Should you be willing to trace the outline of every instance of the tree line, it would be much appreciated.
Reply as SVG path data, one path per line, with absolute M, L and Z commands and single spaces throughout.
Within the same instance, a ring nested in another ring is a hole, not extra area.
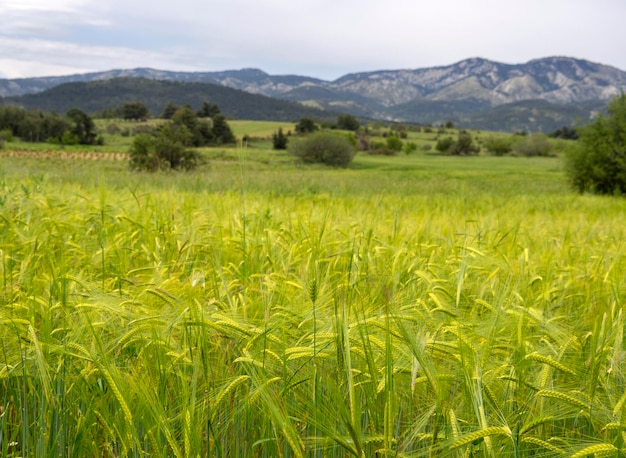
M 82 144 L 87 145 L 102 144 L 102 138 L 98 135 L 92 118 L 81 110 L 74 108 L 67 111 L 65 115 L 60 115 L 54 112 L 43 112 L 39 110 L 27 110 L 23 108 L 14 106 L 0 106 L 0 131 L 4 132 L 4 136 L 18 137 L 27 142 L 45 142 L 61 144 Z

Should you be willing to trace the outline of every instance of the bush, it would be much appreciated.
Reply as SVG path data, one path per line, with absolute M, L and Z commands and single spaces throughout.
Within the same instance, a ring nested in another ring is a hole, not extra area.
M 293 142 L 290 147 L 290 153 L 296 156 L 306 163 L 319 163 L 331 166 L 347 167 L 354 157 L 355 151 L 353 147 L 346 138 L 334 134 L 326 133 L 317 133 L 297 142 Z
M 580 139 L 578 148 L 572 150 L 567 157 L 567 169 L 571 183 L 580 193 L 588 191 L 603 194 L 626 194 L 626 95 L 622 95 L 609 103 L 608 108 L 608 116 L 600 116 L 591 124 L 579 130 Z
M 273 149 L 278 150 L 283 150 L 287 149 L 288 142 L 288 138 L 284 133 L 282 129 L 283 128 L 279 128 L 277 132 L 274 133 L 272 137 Z
M 386 138 L 386 145 L 387 149 L 389 149 L 395 152 L 397 152 L 401 151 L 403 147 L 403 143 L 401 139 L 398 137 L 394 135 L 395 136 L 390 136 Z
M 190 170 L 196 167 L 200 158 L 197 152 L 187 149 L 185 145 L 188 144 L 191 135 L 187 127 L 168 124 L 164 126 L 156 133 L 152 135 L 148 134 L 141 134 L 136 136 L 129 151 L 130 157 L 130 169 L 154 172 L 158 170 Z
M 513 149 L 517 154 L 530 157 L 535 156 L 549 156 L 552 150 L 552 145 L 545 134 L 539 133 L 533 133 L 533 134 L 525 136 L 524 139 L 517 143 L 513 148 Z
M 14 141 L 14 137 L 12 131 L 9 129 L 2 129 L 4 130 L 0 130 L 0 142 L 4 143 L 5 142 L 9 143 Z
M 448 151 L 449 154 L 462 156 L 478 154 L 480 152 L 480 148 L 474 145 L 472 136 L 468 133 L 463 131 L 458 134 L 457 141 L 453 143 L 453 144 Z
M 502 137 L 488 136 L 483 143 L 487 151 L 498 156 L 502 156 L 511 152 L 512 150 L 512 143 L 510 139 Z
M 413 142 L 406 142 L 404 146 L 404 151 L 407 155 L 412 153 L 416 151 L 417 149 L 417 144 Z
M 451 137 L 445 137 L 438 140 L 435 146 L 436 150 L 442 153 L 447 153 L 450 149 L 454 143 L 454 139 Z

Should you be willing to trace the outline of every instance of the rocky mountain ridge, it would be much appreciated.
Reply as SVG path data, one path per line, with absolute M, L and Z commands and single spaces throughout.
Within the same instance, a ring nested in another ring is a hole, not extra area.
M 520 64 L 506 64 L 479 58 L 470 58 L 451 65 L 418 69 L 386 70 L 348 74 L 332 81 L 297 75 L 270 75 L 261 70 L 252 68 L 218 72 L 174 72 L 142 68 L 57 77 L 0 80 L 0 96 L 4 97 L 38 92 L 67 82 L 103 80 L 120 77 L 138 77 L 158 80 L 213 83 L 248 92 L 287 100 L 330 111 L 345 112 L 371 118 L 412 122 L 436 122 L 448 118 L 462 122 L 467 115 L 505 105 L 534 100 L 558 105 L 558 112 L 563 113 L 563 106 L 576 106 L 575 117 L 581 118 L 580 104 L 594 108 L 584 112 L 583 121 L 592 116 L 595 110 L 611 98 L 626 91 L 626 72 L 610 66 L 570 57 L 547 57 Z M 455 107 L 454 116 L 446 116 L 445 107 L 451 104 Z M 569 123 L 573 120 L 560 115 L 559 121 Z M 541 107 L 549 106 L 542 102 Z

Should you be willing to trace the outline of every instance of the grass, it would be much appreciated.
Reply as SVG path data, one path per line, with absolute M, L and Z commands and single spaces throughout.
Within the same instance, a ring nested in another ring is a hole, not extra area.
M 626 244 L 623 199 L 574 195 L 564 181 L 561 158 L 453 158 L 418 154 L 386 158 L 359 155 L 349 170 L 296 166 L 284 152 L 214 149 L 210 166 L 189 174 L 131 174 L 123 162 L 0 157 L 0 421 L 0 456 L 219 456 L 281 457 L 409 456 L 587 456 L 596 453 L 623 453 L 625 424 L 624 279 Z

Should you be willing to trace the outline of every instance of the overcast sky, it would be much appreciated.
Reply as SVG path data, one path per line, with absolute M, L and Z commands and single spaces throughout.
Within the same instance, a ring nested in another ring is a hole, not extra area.
M 610 65 L 626 70 L 626 0 L 472 0 L 221 0 L 0 0 L 0 78 L 61 75 L 115 69 L 148 67 L 165 70 L 212 71 L 255 67 L 272 74 L 299 74 L 331 80 L 348 73 L 384 69 L 411 69 L 450 64 L 469 57 L 481 57 L 507 63 L 522 63 L 531 59 L 557 55 L 576 57 Z

